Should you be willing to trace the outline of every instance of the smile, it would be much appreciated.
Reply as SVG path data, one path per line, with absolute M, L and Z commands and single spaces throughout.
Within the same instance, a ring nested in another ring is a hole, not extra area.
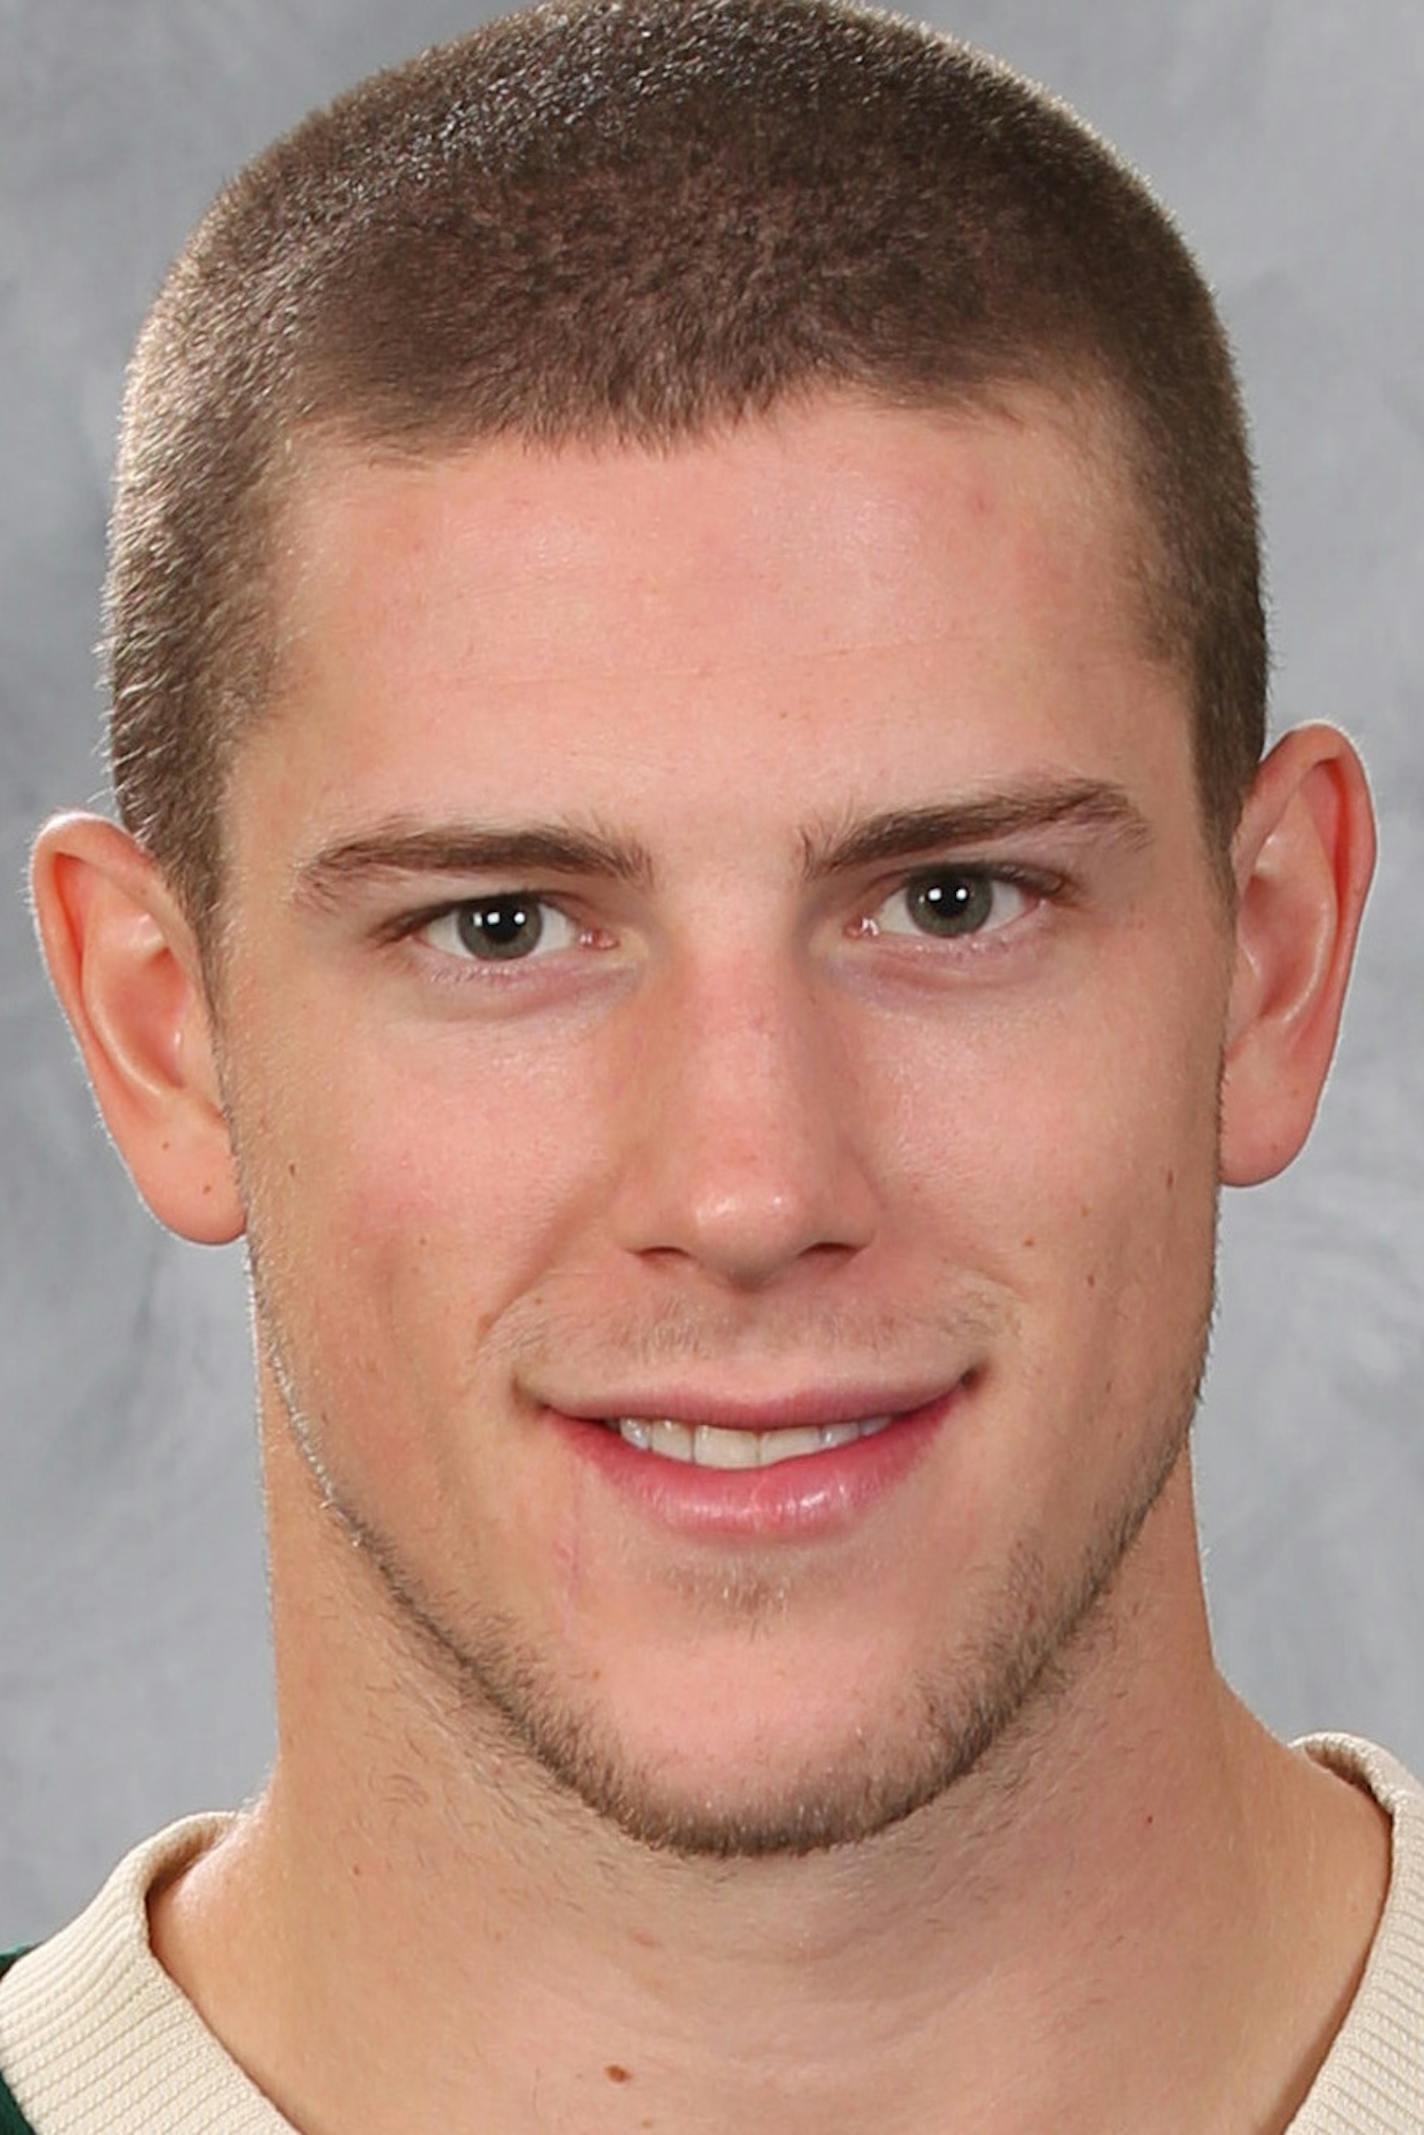
M 630 1417 L 604 1419 L 607 1426 L 635 1449 L 668 1460 L 723 1470 L 756 1468 L 813 1455 L 883 1432 L 894 1418 L 888 1415 L 808 1427 L 791 1427 L 759 1431 L 703 1425 L 691 1426 L 673 1420 Z
M 973 1367 L 947 1388 L 913 1380 L 821 1387 L 803 1385 L 773 1396 L 676 1386 L 611 1389 L 581 1411 L 543 1403 L 543 1414 L 570 1458 L 592 1467 L 603 1488 L 620 1494 L 630 1509 L 662 1531 L 698 1541 L 807 1542 L 844 1533 L 875 1506 L 889 1499 L 932 1447 L 980 1374 Z

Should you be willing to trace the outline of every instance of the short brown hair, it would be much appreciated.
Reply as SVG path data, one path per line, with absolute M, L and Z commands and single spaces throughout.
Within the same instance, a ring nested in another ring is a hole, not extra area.
M 1142 507 L 1142 581 L 1158 650 L 1180 662 L 1192 693 L 1196 769 L 1211 852 L 1222 861 L 1264 743 L 1267 660 L 1251 467 L 1231 357 L 1209 293 L 1184 244 L 1143 183 L 1062 104 L 983 55 L 903 18 L 831 0 L 560 0 L 491 24 L 364 83 L 273 144 L 223 191 L 169 274 L 137 346 L 126 397 L 106 597 L 112 761 L 120 813 L 166 871 L 203 939 L 221 897 L 221 798 L 233 751 L 271 686 L 273 536 L 285 477 L 309 431 L 424 453 L 504 433 L 549 444 L 600 439 L 661 448 L 817 389 L 850 386 L 898 404 L 972 405 L 1015 383 L 1106 393 Z

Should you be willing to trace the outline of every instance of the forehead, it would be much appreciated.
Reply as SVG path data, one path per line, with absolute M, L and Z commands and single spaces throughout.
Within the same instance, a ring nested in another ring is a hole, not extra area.
M 998 774 L 1006 749 L 1072 775 L 1084 750 L 1132 758 L 1157 723 L 1175 761 L 1186 761 L 1185 685 L 1151 659 L 1137 592 L 1138 527 L 1099 430 L 1061 402 L 1023 396 L 1003 411 L 945 414 L 828 398 L 664 451 L 588 446 L 535 450 L 507 439 L 421 459 L 328 445 L 308 459 L 286 512 L 279 558 L 279 694 L 254 754 L 300 772 L 305 815 L 327 834 L 361 805 L 428 814 L 440 783 L 445 807 L 610 807 L 647 793 L 662 775 L 735 811 L 738 765 L 757 804 L 788 786 L 831 807 L 871 797 L 839 787 L 905 779 L 931 728 L 952 750 L 948 770 L 968 783 Z

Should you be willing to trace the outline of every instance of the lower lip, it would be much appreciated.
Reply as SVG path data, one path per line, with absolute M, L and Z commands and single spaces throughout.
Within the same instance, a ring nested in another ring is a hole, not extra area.
M 642 1513 L 663 1527 L 685 1534 L 756 1541 L 809 1539 L 844 1531 L 886 1497 L 923 1458 L 940 1427 L 967 1390 L 962 1380 L 947 1395 L 898 1417 L 884 1430 L 847 1444 L 753 1469 L 718 1470 L 637 1450 L 608 1426 L 548 1410 L 544 1413 L 575 1456 L 586 1461 Z

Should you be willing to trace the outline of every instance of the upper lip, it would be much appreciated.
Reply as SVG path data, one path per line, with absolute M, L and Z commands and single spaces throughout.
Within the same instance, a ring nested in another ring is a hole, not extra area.
M 585 1420 L 606 1421 L 613 1418 L 668 1419 L 694 1427 L 700 1425 L 752 1431 L 821 1426 L 905 1414 L 947 1396 L 966 1374 L 926 1381 L 808 1387 L 753 1400 L 743 1393 L 716 1393 L 703 1388 L 669 1385 L 652 1388 L 620 1389 L 592 1400 L 549 1399 L 546 1405 L 561 1414 Z

